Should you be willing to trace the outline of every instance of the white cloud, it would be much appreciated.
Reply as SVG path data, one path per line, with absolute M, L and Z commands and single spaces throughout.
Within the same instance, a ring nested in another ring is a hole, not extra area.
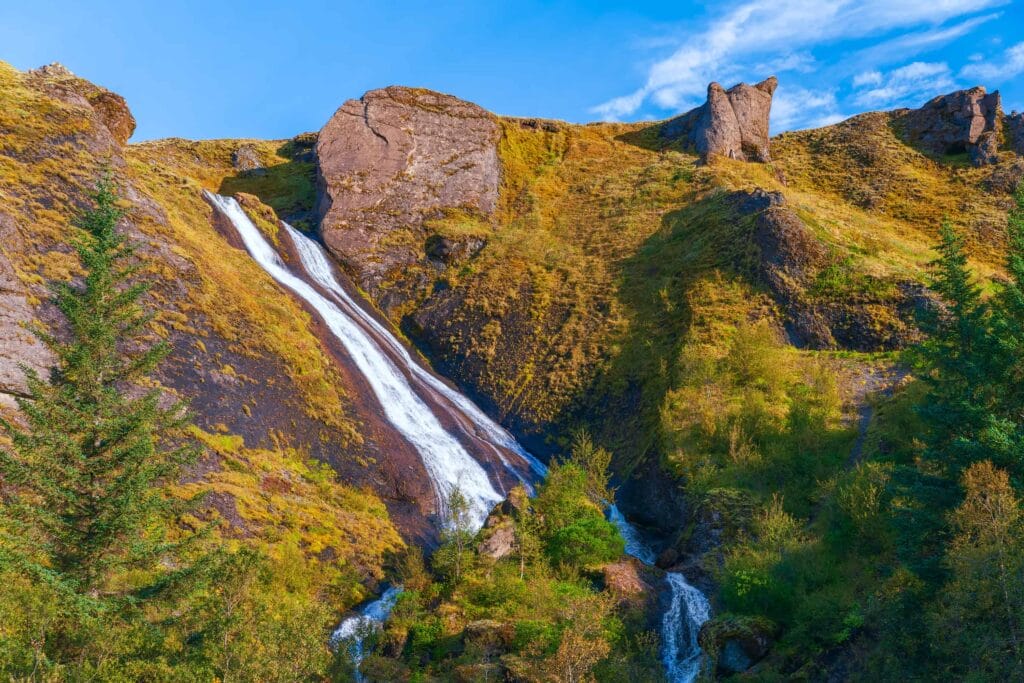
M 781 84 L 773 98 L 771 114 L 771 125 L 773 130 L 778 131 L 792 130 L 797 127 L 816 127 L 841 120 L 845 117 L 839 113 L 839 105 L 834 91 L 815 91 L 797 87 L 791 87 Z M 819 123 L 825 120 L 829 123 Z
M 788 72 L 807 73 L 812 73 L 815 69 L 817 65 L 816 61 L 813 55 L 807 51 L 801 52 L 792 52 L 758 64 L 753 68 L 754 72 L 769 74 L 776 74 Z
M 860 87 L 868 85 L 878 85 L 882 83 L 883 78 L 881 72 L 877 70 L 872 70 L 857 74 L 853 79 L 853 83 L 854 87 Z
M 903 34 L 859 51 L 849 60 L 851 64 L 860 65 L 898 62 L 904 60 L 925 50 L 932 49 L 968 34 L 981 25 L 998 18 L 1001 13 L 991 13 L 985 15 L 969 18 L 947 27 L 935 27 Z
M 767 71 L 753 74 L 739 65 L 755 57 L 759 66 L 774 66 L 779 71 L 788 66 L 792 70 L 816 68 L 811 48 L 841 40 L 857 39 L 928 26 L 939 27 L 946 21 L 1002 4 L 1004 0 L 807 0 L 747 0 L 707 23 L 702 30 L 680 36 L 676 52 L 650 66 L 645 83 L 633 92 L 598 105 L 593 110 L 608 119 L 632 115 L 648 101 L 664 109 L 675 109 L 684 104 L 703 101 L 707 84 L 717 80 L 728 87 L 735 79 L 750 75 L 757 79 L 770 75 Z M 951 27 L 939 28 L 905 37 L 905 45 L 894 45 L 892 49 L 918 49 L 966 32 L 982 21 L 981 16 Z
M 1001 60 L 991 62 L 977 61 L 963 67 L 960 72 L 961 78 L 968 78 L 991 83 L 1003 82 L 1024 72 L 1024 41 L 1005 50 Z
M 883 74 L 876 72 L 858 82 L 854 79 L 855 87 L 860 86 L 854 100 L 857 104 L 872 107 L 880 107 L 897 104 L 904 104 L 913 98 L 929 99 L 935 95 L 956 88 L 949 65 L 943 62 L 914 62 Z

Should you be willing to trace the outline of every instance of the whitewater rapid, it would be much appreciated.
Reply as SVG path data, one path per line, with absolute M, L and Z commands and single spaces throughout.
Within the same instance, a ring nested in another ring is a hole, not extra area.
M 710 603 L 700 590 L 689 584 L 680 572 L 666 572 L 666 580 L 670 589 L 669 605 L 662 618 L 661 630 L 662 648 L 661 654 L 667 680 L 671 683 L 691 683 L 699 677 L 702 661 L 702 652 L 698 642 L 699 629 L 710 617 Z M 656 559 L 654 551 L 643 541 L 637 529 L 627 521 L 614 504 L 608 507 L 608 517 L 617 527 L 625 542 L 626 553 L 649 565 L 653 565 Z
M 419 367 L 390 332 L 355 304 L 337 281 L 319 244 L 285 224 L 306 271 L 315 282 L 328 291 L 332 298 L 327 297 L 288 267 L 234 198 L 207 192 L 206 197 L 232 224 L 250 255 L 275 281 L 295 293 L 318 313 L 333 336 L 338 339 L 370 386 L 383 410 L 386 419 L 417 451 L 429 476 L 442 518 L 449 495 L 457 486 L 469 502 L 473 531 L 480 528 L 490 511 L 504 497 L 495 488 L 484 468 L 443 425 L 428 405 L 413 389 L 408 378 L 361 325 L 368 325 L 393 349 L 408 372 L 447 398 L 460 409 L 482 439 L 491 445 L 506 468 L 521 480 L 526 480 L 501 451 L 503 447 L 520 456 L 533 471 L 542 472 L 543 466 L 523 450 L 507 432 L 486 417 L 480 409 Z
M 402 590 L 402 586 L 392 586 L 383 593 L 380 598 L 367 604 L 360 613 L 344 620 L 334 632 L 330 640 L 332 647 L 347 646 L 353 664 L 356 682 L 364 680 L 360 670 L 360 666 L 365 655 L 364 646 L 365 638 L 382 628 L 384 622 L 390 614 Z

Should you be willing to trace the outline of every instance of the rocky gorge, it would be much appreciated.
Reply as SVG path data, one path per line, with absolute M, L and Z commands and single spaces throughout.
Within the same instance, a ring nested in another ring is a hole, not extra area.
M 69 222 L 99 169 L 109 167 L 131 206 L 126 223 L 157 286 L 147 296 L 161 310 L 148 333 L 175 349 L 159 378 L 165 395 L 191 401 L 204 455 L 180 485 L 184 496 L 203 481 L 213 489 L 201 517 L 222 521 L 225 538 L 276 541 L 288 518 L 317 562 L 350 561 L 359 575 L 359 599 L 369 598 L 385 578 L 386 558 L 406 544 L 436 549 L 444 530 L 445 499 L 456 483 L 470 491 L 478 527 L 486 522 L 477 553 L 495 562 L 521 550 L 510 493 L 519 482 L 536 485 L 544 468 L 527 454 L 554 463 L 581 428 L 611 453 L 610 472 L 623 523 L 645 543 L 644 568 L 606 563 L 601 579 L 655 625 L 694 585 L 710 597 L 711 615 L 721 612 L 722 570 L 735 546 L 759 534 L 768 513 L 814 520 L 820 492 L 788 491 L 785 512 L 762 484 L 783 478 L 764 463 L 772 445 L 755 443 L 750 424 L 786 423 L 799 408 L 832 429 L 830 438 L 848 446 L 853 417 L 869 397 L 856 388 L 920 338 L 919 316 L 940 306 L 926 274 L 939 218 L 944 215 L 964 228 L 973 262 L 997 274 L 1011 193 L 1024 174 L 1024 123 L 981 87 L 936 97 L 918 109 L 868 113 L 828 127 L 769 136 L 769 118 L 776 79 L 724 88 L 712 82 L 704 105 L 665 122 L 585 124 L 499 116 L 451 95 L 393 85 L 344 102 L 320 131 L 285 140 L 155 141 L 129 144 L 135 121 L 123 98 L 53 65 L 26 74 L 0 64 L 0 184 L 0 398 L 8 411 L 25 391 L 23 365 L 44 373 L 54 362 L 28 328 L 58 319 L 47 299 L 47 281 L 75 271 L 68 246 Z M 698 654 L 674 679 L 691 681 L 699 671 L 738 674 L 771 657 L 782 627 L 753 618 L 704 616 L 684 636 Z M 396 371 L 393 385 L 378 387 L 325 309 L 340 305 Z M 458 432 L 461 445 L 419 444 L 387 408 L 414 404 L 417 396 L 436 417 L 436 435 Z M 319 496 L 305 460 L 321 463 L 369 502 Z M 445 480 L 423 455 L 443 450 L 468 457 L 461 475 Z M 744 396 L 788 406 L 718 424 Z M 819 457 L 806 476 L 842 477 L 843 458 Z M 511 635 L 500 646 L 502 675 L 514 676 Z M 330 278 L 318 280 L 305 259 L 320 253 Z M 254 264 L 241 225 L 266 253 Z M 830 386 L 803 404 L 797 386 L 825 387 Z M 699 460 L 702 451 L 723 453 L 724 466 Z M 786 452 L 815 453 L 815 445 L 785 443 Z M 484 637 L 466 626 L 463 647 Z M 653 587 L 675 574 L 685 585 Z M 284 279 L 302 270 L 302 284 L 291 286 Z M 764 376 L 789 372 L 784 386 Z M 758 366 L 762 346 L 775 356 Z M 724 476 L 755 461 L 757 469 Z M 240 483 L 234 472 L 258 472 Z

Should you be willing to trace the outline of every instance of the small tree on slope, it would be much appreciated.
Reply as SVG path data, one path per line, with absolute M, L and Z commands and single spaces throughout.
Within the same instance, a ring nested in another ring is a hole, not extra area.
M 80 282 L 55 283 L 53 302 L 67 320 L 66 335 L 37 330 L 37 334 L 58 359 L 49 379 L 27 369 L 28 397 L 17 400 L 26 424 L 24 428 L 0 419 L 0 427 L 12 443 L 0 451 L 0 476 L 8 491 L 0 513 L 6 520 L 0 527 L 0 562 L 66 595 L 93 598 L 109 590 L 103 584 L 116 570 L 145 569 L 150 577 L 160 574 L 157 563 L 174 548 L 163 533 L 169 526 L 158 522 L 173 513 L 173 504 L 159 485 L 195 454 L 176 437 L 187 416 L 182 404 L 161 408 L 158 389 L 131 396 L 169 351 L 165 344 L 146 345 L 142 334 L 150 318 L 139 302 L 150 285 L 134 280 L 140 266 L 134 255 L 134 247 L 116 227 L 123 216 L 110 176 L 103 177 L 92 197 L 96 206 L 80 215 L 75 224 L 81 230 L 74 243 L 84 273 Z

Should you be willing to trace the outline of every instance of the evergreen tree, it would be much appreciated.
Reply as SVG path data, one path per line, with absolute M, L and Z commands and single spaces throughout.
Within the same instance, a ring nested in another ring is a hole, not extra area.
M 470 548 L 474 535 L 472 528 L 472 513 L 469 501 L 458 485 L 455 485 L 447 497 L 445 525 L 441 535 L 442 546 L 436 551 L 433 561 L 434 569 L 456 583 L 461 580 L 463 573 L 472 565 L 473 555 Z
M 989 332 L 990 311 L 969 271 L 962 238 L 947 221 L 942 226 L 938 259 L 932 264 L 935 274 L 932 286 L 942 299 L 942 305 L 926 312 L 919 321 L 928 338 L 917 347 L 915 354 L 919 373 L 930 389 L 928 399 L 919 409 L 931 432 L 927 435 L 928 454 L 956 470 L 980 457 L 977 436 L 989 418 L 992 399 L 990 376 L 992 368 L 992 342 Z
M 1008 245 L 1007 270 L 1010 280 L 995 294 L 993 306 L 992 334 L 994 343 L 992 369 L 987 380 L 998 402 L 997 409 L 987 422 L 981 437 L 990 452 L 990 457 L 1001 465 L 1011 469 L 1016 476 L 1024 475 L 1024 182 L 1016 191 L 1016 207 L 1010 213 L 1008 219 Z
M 96 205 L 74 221 L 79 231 L 74 243 L 83 271 L 81 278 L 53 285 L 53 302 L 66 319 L 66 328 L 35 332 L 54 353 L 57 363 L 47 379 L 26 368 L 28 396 L 18 400 L 25 426 L 1 419 L 0 426 L 11 446 L 0 449 L 0 474 L 9 491 L 1 512 L 7 519 L 7 530 L 0 542 L 0 561 L 71 596 L 96 596 L 113 570 L 139 568 L 152 571 L 173 546 L 162 532 L 168 526 L 154 523 L 175 510 L 159 484 L 195 454 L 178 436 L 187 416 L 183 404 L 161 407 L 159 390 L 139 390 L 168 351 L 166 343 L 147 344 L 144 331 L 151 317 L 140 303 L 150 285 L 136 277 L 141 267 L 133 245 L 117 227 L 124 214 L 108 173 L 101 179 L 92 198 Z

